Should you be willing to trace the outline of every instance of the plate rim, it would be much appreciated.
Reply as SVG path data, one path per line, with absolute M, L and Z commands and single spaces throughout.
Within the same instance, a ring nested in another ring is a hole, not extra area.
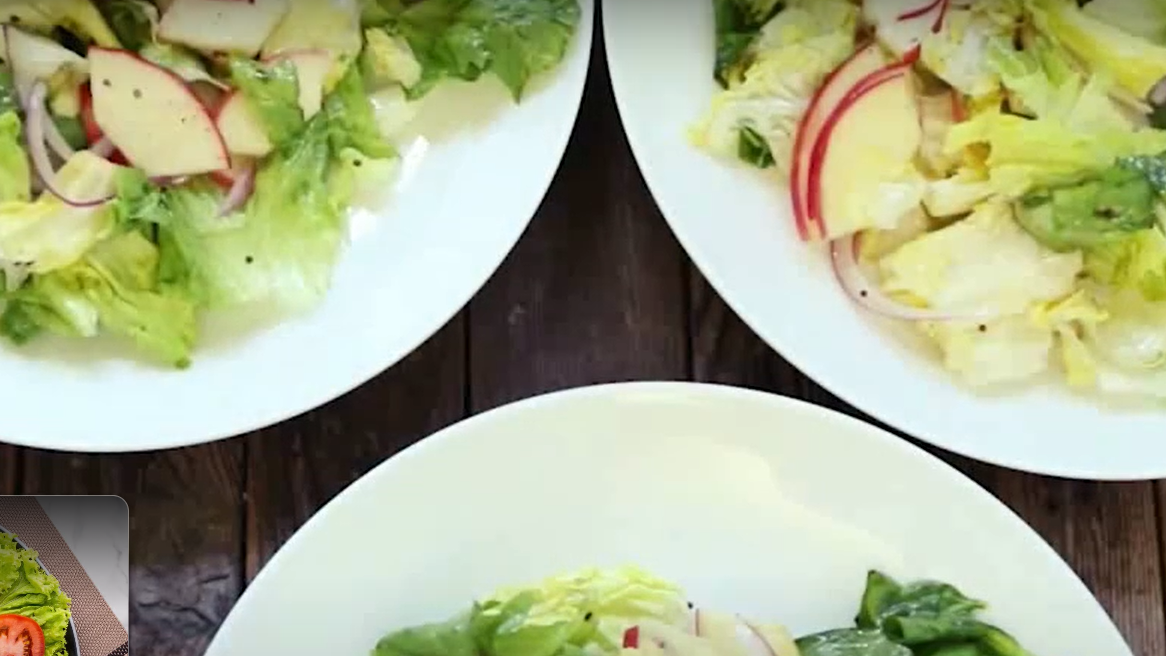
M 106 439 L 98 444 L 76 432 L 68 434 L 24 431 L 20 434 L 0 435 L 0 444 L 63 453 L 99 454 L 135 454 L 215 443 L 268 428 L 314 411 L 352 392 L 396 366 L 443 329 L 472 301 L 503 265 L 527 231 L 547 196 L 563 162 L 569 143 L 578 125 L 585 91 L 595 59 L 598 0 L 580 0 L 580 19 L 572 47 L 581 49 L 578 87 L 564 91 L 572 108 L 564 120 L 565 128 L 557 141 L 545 145 L 554 153 L 554 165 L 546 167 L 539 178 L 531 177 L 531 188 L 541 190 L 526 200 L 525 217 L 505 248 L 498 251 L 478 282 L 467 286 L 466 292 L 458 296 L 458 302 L 449 306 L 431 328 L 419 331 L 414 339 L 402 341 L 389 358 L 368 357 L 364 368 L 353 368 L 353 375 L 340 384 L 322 387 L 306 395 L 307 400 L 263 413 L 249 415 L 229 428 L 219 427 L 214 430 L 187 430 L 178 425 L 168 429 L 163 437 L 128 440 L 117 436 L 117 431 L 100 431 Z M 552 76 L 563 73 L 560 67 L 548 73 Z
M 278 574 L 283 562 L 302 541 L 324 529 L 329 516 L 351 496 L 373 487 L 416 459 L 437 450 L 449 448 L 460 440 L 473 440 L 481 425 L 507 421 L 510 417 L 548 406 L 603 400 L 609 403 L 625 402 L 630 398 L 669 397 L 674 401 L 690 400 L 741 403 L 762 403 L 786 412 L 802 412 L 814 416 L 816 421 L 850 426 L 846 430 L 865 434 L 866 438 L 911 459 L 922 467 L 930 467 L 964 491 L 978 497 L 1031 542 L 1034 553 L 1051 562 L 1055 570 L 1090 603 L 1106 631 L 1133 656 L 1131 646 L 1099 599 L 1061 555 L 1030 525 L 1012 509 L 988 490 L 949 463 L 883 428 L 839 411 L 804 400 L 771 392 L 720 383 L 681 381 L 648 380 L 585 385 L 547 392 L 513 401 L 465 418 L 429 434 L 385 459 L 340 490 L 313 513 L 273 554 L 234 603 L 207 646 L 206 654 L 213 656 L 228 653 L 226 645 L 219 645 L 220 637 L 233 628 L 238 609 L 248 607 L 259 586 Z
M 604 56 L 620 121 L 634 159 L 653 200 L 685 254 L 726 305 L 769 349 L 788 362 L 799 372 L 849 405 L 875 420 L 920 441 L 930 444 L 947 452 L 1010 470 L 1073 480 L 1109 482 L 1142 482 L 1166 478 L 1166 459 L 1159 463 L 1141 462 L 1114 471 L 1078 466 L 1048 465 L 986 452 L 962 444 L 975 445 L 975 439 L 955 444 L 950 440 L 934 437 L 930 429 L 917 419 L 918 413 L 913 414 L 868 402 L 861 392 L 841 382 L 842 378 L 830 374 L 784 340 L 775 335 L 752 313 L 745 310 L 746 300 L 732 292 L 731 286 L 725 283 L 711 257 L 699 246 L 699 241 L 680 227 L 665 208 L 667 203 L 661 202 L 660 183 L 655 180 L 655 169 L 642 154 L 652 151 L 641 138 L 639 131 L 629 128 L 626 85 L 620 83 L 628 75 L 623 71 L 620 57 L 612 57 L 611 19 L 603 11 L 601 29 L 603 34 Z M 605 9 L 616 4 L 616 0 L 598 0 Z

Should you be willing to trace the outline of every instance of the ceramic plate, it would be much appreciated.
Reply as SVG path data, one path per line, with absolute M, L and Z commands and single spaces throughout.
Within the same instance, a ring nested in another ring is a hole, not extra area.
M 532 86 L 520 105 L 513 105 L 504 87 L 491 76 L 474 85 L 449 83 L 425 98 L 416 132 L 427 136 L 428 146 L 414 140 L 406 151 L 400 189 L 379 212 L 356 215 L 350 223 L 350 242 L 335 272 L 332 288 L 322 304 L 309 314 L 280 322 L 237 315 L 216 318 L 205 329 L 190 369 L 178 372 L 131 360 L 132 352 L 120 344 L 78 340 L 47 340 L 24 349 L 0 348 L 0 397 L 6 400 L 0 418 L 0 440 L 33 447 L 80 451 L 132 451 L 173 447 L 209 441 L 266 426 L 314 408 L 356 387 L 401 359 L 446 323 L 491 275 L 520 236 L 541 201 L 560 162 L 578 110 L 590 58 L 594 8 L 591 0 L 581 0 L 582 22 L 564 64 Z
M 710 157 L 688 144 L 685 130 L 705 112 L 716 89 L 712 76 L 714 26 L 710 0 L 610 0 L 603 5 L 605 41 L 614 91 L 627 134 L 646 181 L 669 224 L 695 264 L 727 303 L 763 340 L 824 387 L 874 417 L 943 448 L 984 461 L 1021 470 L 1085 479 L 1141 479 L 1166 477 L 1166 417 L 1160 409 L 1112 408 L 1095 399 L 1072 395 L 1056 380 L 988 395 L 965 388 L 941 367 L 937 354 L 903 326 L 886 326 L 852 304 L 836 283 L 824 247 L 803 245 L 794 229 L 788 192 L 768 177 Z
M 991 603 L 989 618 L 1011 632 L 1035 654 L 1132 654 L 1093 597 L 1052 549 L 996 499 L 944 463 L 892 435 L 837 413 L 790 399 L 733 388 L 677 383 L 635 383 L 579 389 L 524 401 L 466 420 L 408 449 L 356 482 L 305 524 L 255 578 L 213 640 L 207 656 L 248 656 L 252 654 L 366 656 L 385 632 L 417 623 L 444 620 L 499 585 L 524 583 L 580 567 L 635 564 L 682 584 L 695 604 L 785 624 L 798 634 L 852 623 L 868 568 L 877 567 L 904 578 L 939 578 Z

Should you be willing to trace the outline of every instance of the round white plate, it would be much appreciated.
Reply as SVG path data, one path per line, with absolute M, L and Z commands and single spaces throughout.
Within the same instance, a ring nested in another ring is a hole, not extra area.
M 476 85 L 450 83 L 425 99 L 417 131 L 429 137 L 428 150 L 410 149 L 400 187 L 380 212 L 355 216 L 351 222 L 350 242 L 336 270 L 332 287 L 324 302 L 308 315 L 256 326 L 247 316 L 227 315 L 203 332 L 190 369 L 180 372 L 137 361 L 123 344 L 75 340 L 49 340 L 21 349 L 0 347 L 0 441 L 33 447 L 80 451 L 136 451 L 181 446 L 227 437 L 276 423 L 334 399 L 396 363 L 444 325 L 488 279 L 521 235 L 539 205 L 560 162 L 577 114 L 590 60 L 594 10 L 592 0 L 581 0 L 582 19 L 566 61 L 531 87 L 521 103 L 514 106 L 501 83 L 489 76 Z
M 694 263 L 733 310 L 768 344 L 824 387 L 872 416 L 937 446 L 977 459 L 1012 468 L 1067 477 L 1093 479 L 1145 479 L 1166 477 L 1166 415 L 1159 409 L 1106 408 L 1100 400 L 1073 396 L 1058 381 L 988 394 L 971 391 L 944 370 L 931 346 L 905 336 L 904 326 L 894 331 L 854 306 L 836 284 L 824 246 L 807 246 L 796 238 L 787 190 L 761 174 L 708 156 L 688 143 L 685 130 L 705 112 L 716 89 L 712 76 L 714 26 L 711 0 L 610 0 L 603 3 L 604 36 L 615 95 L 628 138 L 647 183 L 668 222 Z
M 415 445 L 356 482 L 312 518 L 261 571 L 222 626 L 207 656 L 241 656 L 255 654 L 355 656 L 368 654 L 382 634 L 407 625 L 445 619 L 500 585 L 525 583 L 579 567 L 637 564 L 683 585 L 696 604 L 784 623 L 796 634 L 851 624 L 869 568 L 879 567 L 900 578 L 942 578 L 991 603 L 990 617 L 1037 654 L 1097 654 L 1130 656 L 1130 650 L 1087 589 L 1040 538 L 997 500 L 942 462 L 894 436 L 840 414 L 786 398 L 734 388 L 677 383 L 634 383 L 577 389 L 524 401 L 469 419 Z

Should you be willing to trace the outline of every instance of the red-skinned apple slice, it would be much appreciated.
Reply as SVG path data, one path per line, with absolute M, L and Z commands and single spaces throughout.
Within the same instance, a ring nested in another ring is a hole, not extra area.
M 264 157 L 272 151 L 273 147 L 262 125 L 254 115 L 252 108 L 241 92 L 235 91 L 227 95 L 217 113 L 215 121 L 217 128 L 222 135 L 228 151 L 234 155 L 258 158 Z
M 205 52 L 226 52 L 254 56 L 259 52 L 264 42 L 286 14 L 289 8 L 288 0 L 173 0 L 162 16 L 159 26 L 159 36 L 166 41 L 183 44 Z
M 909 62 L 900 62 L 868 75 L 851 90 L 829 116 L 818 137 L 812 152 L 809 188 L 809 216 L 820 228 L 824 239 L 833 239 L 866 227 L 859 222 L 862 212 L 853 210 L 852 204 L 871 197 L 890 171 L 909 166 L 918 150 L 922 137 L 914 82 Z
M 191 175 L 223 169 L 229 167 L 229 157 L 222 137 L 206 109 L 181 78 L 129 51 L 90 47 L 89 54 L 93 116 L 101 131 L 133 165 L 151 177 Z
M 790 188 L 796 226 L 800 237 L 804 240 L 813 239 L 816 228 L 809 218 L 808 204 L 809 176 L 812 151 L 820 131 L 832 111 L 854 86 L 868 75 L 884 67 L 887 61 L 878 46 L 872 43 L 858 50 L 829 75 L 813 97 L 802 119 L 795 137 L 790 175 Z

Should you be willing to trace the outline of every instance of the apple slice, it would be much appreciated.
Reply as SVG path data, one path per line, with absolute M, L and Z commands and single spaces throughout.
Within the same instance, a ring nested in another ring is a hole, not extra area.
M 286 51 L 264 61 L 272 62 L 289 61 L 295 66 L 299 90 L 299 104 L 307 120 L 320 111 L 323 102 L 325 82 L 333 66 L 333 60 L 328 52 L 318 49 L 308 49 L 304 50 Z
M 825 239 L 833 239 L 867 227 L 862 221 L 865 205 L 889 173 L 910 167 L 923 139 L 914 81 L 909 62 L 901 62 L 887 67 L 867 76 L 852 89 L 829 116 L 818 137 L 812 153 L 809 189 L 809 217 L 818 223 Z
M 262 125 L 256 117 L 253 110 L 241 91 L 234 91 L 227 95 L 217 114 L 215 121 L 217 128 L 224 140 L 228 152 L 234 155 L 259 158 L 264 157 L 272 151 L 273 147 Z
M 858 50 L 829 75 L 813 97 L 799 125 L 795 138 L 790 175 L 790 187 L 796 226 L 802 239 L 808 240 L 814 237 L 815 227 L 810 220 L 807 203 L 812 151 L 818 135 L 830 114 L 852 88 L 868 75 L 884 67 L 887 62 L 879 47 L 872 43 Z
M 162 40 L 186 45 L 205 52 L 228 52 L 254 57 L 288 11 L 288 0 L 174 0 L 163 15 L 159 24 L 158 33 Z
M 147 61 L 128 51 L 91 47 L 89 53 L 93 117 L 101 131 L 132 164 L 151 177 L 189 175 L 224 169 L 230 164 L 222 137 L 205 108 L 182 79 L 166 69 Z

